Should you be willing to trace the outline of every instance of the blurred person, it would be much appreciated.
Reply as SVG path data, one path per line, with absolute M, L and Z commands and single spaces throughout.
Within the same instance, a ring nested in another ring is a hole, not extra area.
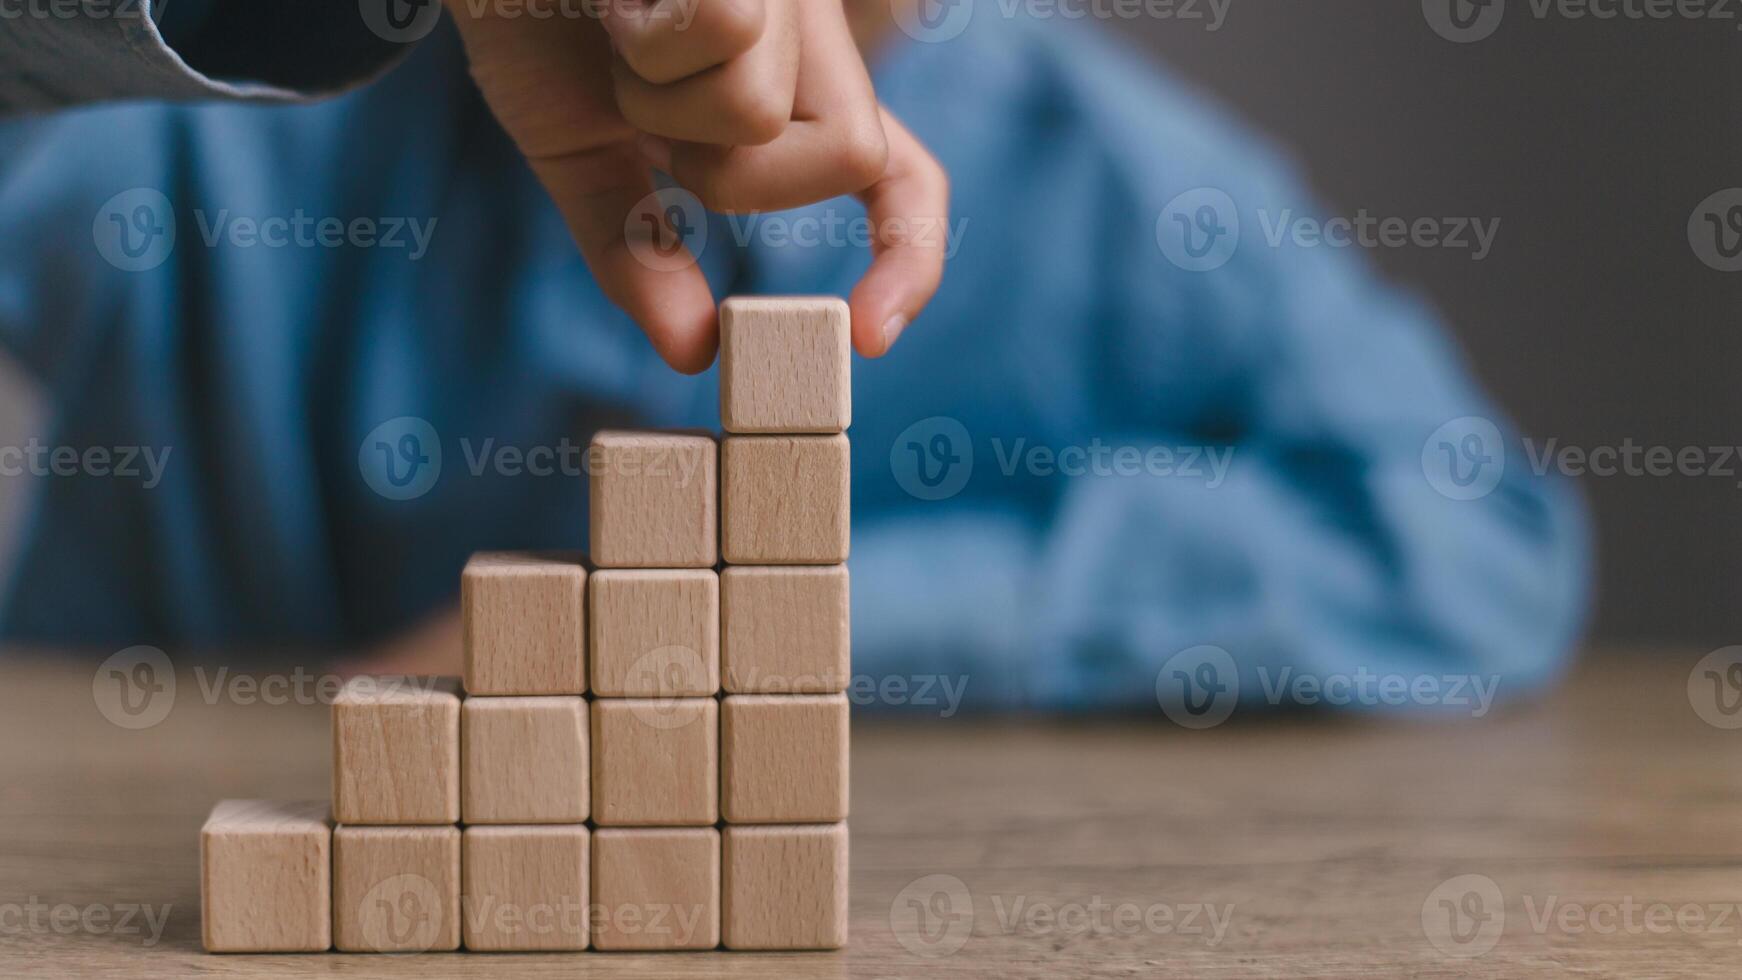
M 158 17 L 22 18 L 0 27 L 0 344 L 40 385 L 47 407 L 41 446 L 139 448 L 156 469 L 138 480 L 91 472 L 35 479 L 0 618 L 4 641 L 61 648 L 149 643 L 241 661 L 288 648 L 338 651 L 371 669 L 458 672 L 457 573 L 474 550 L 581 546 L 587 517 L 574 455 L 600 425 L 716 427 L 718 390 L 713 361 L 715 300 L 734 293 L 850 296 L 855 344 L 853 622 L 856 673 L 966 677 L 969 707 L 1151 708 L 1176 654 L 1204 647 L 1227 651 L 1246 698 L 1263 693 L 1254 673 L 1493 676 L 1505 697 L 1549 682 L 1577 643 L 1588 585 L 1585 519 L 1566 487 L 1515 466 L 1474 472 L 1509 433 L 1425 307 L 1385 285 L 1350 251 L 1238 236 L 1227 219 L 1312 206 L 1286 165 L 1224 113 L 1089 26 L 919 0 L 666 0 L 664 7 L 709 29 L 674 34 L 635 0 L 553 22 L 491 15 L 502 6 L 456 0 L 434 33 L 400 43 L 399 0 L 286 5 L 177 0 Z M 413 494 L 382 488 L 369 445 L 414 430 L 441 455 Z M 631 253 L 636 209 L 681 222 L 695 262 L 654 269 Z M 714 213 L 673 207 L 655 172 L 697 193 Z M 919 242 L 882 232 L 900 225 L 939 232 Z M 1431 473 L 1442 450 L 1452 484 Z

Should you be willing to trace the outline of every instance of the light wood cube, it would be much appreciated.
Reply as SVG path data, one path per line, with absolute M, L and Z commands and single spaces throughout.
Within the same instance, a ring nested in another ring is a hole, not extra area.
M 724 474 L 722 548 L 725 561 L 734 564 L 840 564 L 848 558 L 850 517 L 850 446 L 845 435 L 826 436 L 732 436 L 724 441 L 722 469 Z
M 332 825 L 327 802 L 293 802 L 225 800 L 214 808 L 201 833 L 202 919 L 204 948 L 213 953 L 325 952 L 332 946 Z
M 743 566 L 726 568 L 721 574 L 721 663 L 724 690 L 731 694 L 833 693 L 844 691 L 850 680 L 850 602 L 848 569 L 843 565 L 825 566 Z
M 454 824 L 460 819 L 460 698 L 457 678 L 362 676 L 348 680 L 332 704 L 334 755 L 334 818 L 341 824 L 374 825 Z
M 590 708 L 593 726 L 593 819 L 598 826 L 710 826 L 718 821 L 718 702 L 712 698 L 686 699 L 628 699 L 595 701 Z
M 831 297 L 737 297 L 726 300 L 720 308 L 721 350 L 720 384 L 722 428 L 731 433 L 831 433 L 844 431 L 851 422 L 851 348 L 849 308 L 843 300 Z
M 711 568 L 717 563 L 717 446 L 711 435 L 607 430 L 596 434 L 589 450 L 591 559 L 598 568 Z
M 585 621 L 585 593 L 587 573 L 578 553 L 495 553 L 474 554 L 463 572 L 461 587 L 466 690 L 469 694 L 485 696 L 546 695 L 577 695 L 586 692 Z
M 848 940 L 848 838 L 846 824 L 787 826 L 728 826 L 722 833 L 723 945 L 732 950 L 840 949 Z
M 467 828 L 464 833 L 463 860 L 465 901 L 464 944 L 468 950 L 485 952 L 585 950 L 589 943 L 589 830 L 583 826 L 501 826 Z
M 725 820 L 733 824 L 781 824 L 837 822 L 846 818 L 848 809 L 849 706 L 845 694 L 827 695 L 738 695 L 725 697 L 722 706 L 721 743 L 722 769 L 721 811 Z
M 468 824 L 578 824 L 590 817 L 590 774 L 588 704 L 581 697 L 534 697 L 526 698 L 468 698 L 462 708 L 463 820 Z
M 719 688 L 719 576 L 711 569 L 612 570 L 596 572 L 590 584 L 592 679 L 595 694 L 602 697 L 699 697 L 715 695 Z
M 704 950 L 717 948 L 720 937 L 720 838 L 718 830 L 711 828 L 601 829 L 593 837 L 595 926 L 594 945 L 600 950 Z
M 334 834 L 334 931 L 336 948 L 342 952 L 375 953 L 451 952 L 459 947 L 461 936 L 461 831 L 455 827 L 339 827 Z

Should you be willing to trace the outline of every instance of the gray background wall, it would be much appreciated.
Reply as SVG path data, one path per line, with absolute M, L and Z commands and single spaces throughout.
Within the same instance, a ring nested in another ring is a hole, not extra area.
M 1714 191 L 1742 184 L 1742 0 L 1729 4 L 1730 20 L 1610 21 L 1536 15 L 1527 0 L 1510 0 L 1494 34 L 1472 44 L 1452 44 L 1430 29 L 1419 0 L 1228 0 L 1227 17 L 1214 33 L 1201 21 L 1143 18 L 1108 22 L 1281 142 L 1303 166 L 1332 214 L 1500 218 L 1495 250 L 1482 263 L 1444 249 L 1381 249 L 1372 256 L 1392 277 L 1421 291 L 1444 311 L 1482 378 L 1530 436 L 1588 447 L 1634 442 L 1675 447 L 1742 444 L 1742 275 L 1713 272 L 1694 257 L 1684 230 L 1693 208 Z M 1742 643 L 1742 477 L 1679 477 L 1584 479 L 1599 527 L 1599 640 Z M 31 429 L 23 380 L 0 364 L 0 445 Z M 24 481 L 0 478 L 0 549 L 17 529 L 16 499 Z
M 1707 195 L 1742 184 L 1742 2 L 1725 6 L 1728 19 L 1655 22 L 1538 17 L 1528 0 L 1504 0 L 1500 25 L 1483 41 L 1453 44 L 1430 29 L 1421 0 L 1231 0 L 1223 27 L 1212 33 L 1189 21 L 1147 19 L 1113 22 L 1206 91 L 1278 139 L 1307 171 L 1329 214 L 1498 217 L 1502 222 L 1493 253 L 1481 262 L 1445 250 L 1379 249 L 1373 257 L 1392 277 L 1424 293 L 1443 311 L 1482 379 L 1529 436 L 1588 447 L 1634 442 L 1675 447 L 1742 445 L 1742 274 L 1714 272 L 1694 256 L 1685 226 Z M 1580 481 L 1598 522 L 1601 589 L 1596 610 L 1600 640 L 1742 643 L 1742 461 L 1730 477 L 1615 477 Z

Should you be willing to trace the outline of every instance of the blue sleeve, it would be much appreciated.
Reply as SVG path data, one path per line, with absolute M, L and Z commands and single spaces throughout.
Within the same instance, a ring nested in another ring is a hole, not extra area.
M 0 115 L 39 112 L 120 99 L 285 101 L 338 92 L 367 80 L 393 64 L 409 45 L 428 33 L 441 9 L 434 0 L 313 0 L 296 3 L 260 3 L 255 0 L 83 0 L 74 7 L 58 4 L 50 16 L 45 7 L 34 15 L 8 17 L 0 36 Z
M 1583 507 L 1566 484 L 1532 473 L 1503 416 L 1480 392 L 1429 311 L 1376 279 L 1357 249 L 1298 246 L 1273 234 L 1281 215 L 1314 215 L 1313 202 L 1270 153 L 1213 113 L 1115 64 L 1082 84 L 1076 121 L 1047 123 L 1101 147 L 1100 200 L 1068 211 L 1099 274 L 1095 329 L 1060 336 L 1051 363 L 1087 362 L 1088 395 L 1063 381 L 1051 388 L 1054 413 L 1091 398 L 1095 408 L 1081 448 L 1126 452 L 1124 468 L 1105 478 L 1071 479 L 1040 509 L 980 503 L 948 520 L 901 514 L 862 528 L 855 544 L 855 579 L 898 583 L 855 596 L 857 653 L 872 672 L 958 674 L 969 679 L 968 706 L 1163 708 L 1220 690 L 1243 710 L 1290 705 L 1442 709 L 1473 714 L 1554 678 L 1583 626 L 1589 561 Z M 1039 191 L 1024 201 L 1044 219 L 1049 205 Z M 1212 249 L 1205 228 L 1222 230 Z

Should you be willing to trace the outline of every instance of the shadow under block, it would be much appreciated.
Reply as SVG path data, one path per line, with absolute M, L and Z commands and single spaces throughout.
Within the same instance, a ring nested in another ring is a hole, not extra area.
M 463 821 L 468 824 L 578 824 L 590 817 L 590 777 L 588 703 L 579 697 L 473 698 L 467 698 L 462 707 L 462 759 Z
M 848 940 L 848 840 L 846 824 L 794 826 L 727 826 L 722 832 L 722 874 L 723 944 L 733 950 L 840 949 Z
M 461 588 L 466 693 L 473 695 L 494 696 L 535 695 L 578 695 L 586 692 L 585 621 L 585 593 L 587 573 L 578 554 L 497 552 L 473 555 L 463 572 Z
M 594 946 L 601 950 L 711 950 L 720 942 L 720 834 L 715 828 L 708 828 L 601 829 L 593 835 L 594 904 Z
M 600 697 L 701 697 L 714 695 L 719 689 L 719 576 L 710 569 L 611 570 L 597 571 L 590 581 L 590 647 L 593 690 Z
M 463 936 L 466 949 L 479 952 L 580 951 L 589 945 L 589 831 L 585 826 L 468 826 L 463 835 L 464 922 Z
M 723 687 L 728 694 L 834 693 L 844 691 L 850 680 L 850 601 L 848 569 L 843 565 L 825 566 L 730 566 L 721 573 L 721 664 Z
M 840 564 L 849 557 L 850 447 L 846 435 L 825 436 L 731 436 L 723 445 L 722 546 L 724 561 L 734 564 Z
M 721 814 L 728 824 L 786 824 L 839 822 L 847 817 L 849 786 L 849 707 L 845 694 L 826 695 L 745 695 L 725 697 L 721 710 Z
M 461 940 L 461 831 L 456 827 L 339 827 L 334 833 L 334 943 L 339 952 L 392 953 L 441 952 L 457 950 Z
M 834 297 L 740 297 L 726 300 L 720 307 L 721 351 L 720 387 L 722 428 L 731 433 L 835 433 L 848 429 L 851 419 L 850 315 L 846 302 Z
M 347 681 L 332 704 L 334 785 L 333 812 L 338 824 L 371 825 L 422 825 L 458 823 L 460 816 L 460 709 L 459 681 L 453 678 L 359 676 Z
M 225 800 L 216 805 L 201 833 L 202 923 L 204 949 L 213 953 L 325 952 L 332 946 L 332 831 L 328 802 L 293 802 Z
M 597 826 L 712 826 L 719 816 L 718 703 L 714 698 L 597 700 L 591 704 L 593 765 L 593 820 Z
M 717 563 L 717 445 L 711 435 L 606 430 L 595 434 L 588 456 L 590 479 L 590 558 L 598 568 L 711 568 Z

